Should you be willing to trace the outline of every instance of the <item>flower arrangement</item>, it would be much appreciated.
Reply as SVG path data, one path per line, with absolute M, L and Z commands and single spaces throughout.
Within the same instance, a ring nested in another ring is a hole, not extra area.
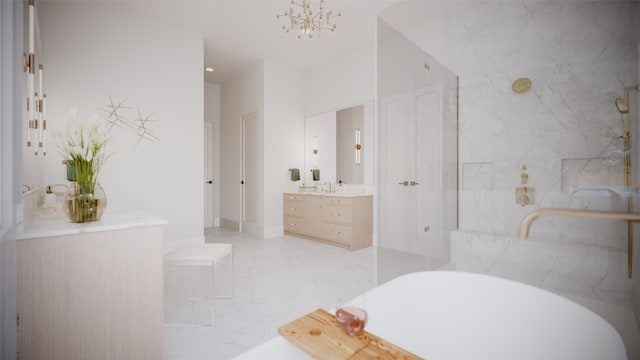
M 110 139 L 108 135 L 109 129 L 107 121 L 95 115 L 90 116 L 86 121 L 78 120 L 77 109 L 70 108 L 63 121 L 63 126 L 61 130 L 53 133 L 57 149 L 66 161 L 67 165 L 67 179 L 75 182 L 67 193 L 64 210 L 73 222 L 98 221 L 106 204 L 106 197 L 103 190 L 97 183 L 98 174 L 110 156 L 106 149 Z
M 109 129 L 107 121 L 95 115 L 93 115 L 84 121 L 79 120 L 77 116 L 77 109 L 71 107 L 63 121 L 63 129 L 59 132 L 54 133 L 56 140 L 56 146 L 59 152 L 67 162 L 70 170 L 68 174 L 69 180 L 84 184 L 95 184 L 99 173 L 103 166 L 110 156 L 105 150 L 110 139 L 108 135 Z

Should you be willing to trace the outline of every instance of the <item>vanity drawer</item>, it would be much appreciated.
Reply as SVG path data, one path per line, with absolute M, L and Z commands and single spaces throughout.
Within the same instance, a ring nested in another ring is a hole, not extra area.
M 351 206 L 352 204 L 352 198 L 344 197 L 332 196 L 328 196 L 330 197 L 323 197 L 323 203 L 326 205 L 338 205 Z
M 351 244 L 352 235 L 352 231 L 351 227 L 342 225 L 335 224 L 325 223 L 323 227 L 323 234 L 325 237 L 334 241 L 346 244 Z
M 287 216 L 293 216 L 302 217 L 304 216 L 305 208 L 305 204 L 303 201 L 299 201 L 285 200 L 284 204 L 283 205 L 284 215 Z
M 292 194 L 285 193 L 284 196 L 284 200 L 285 202 L 290 201 L 304 201 L 304 195 Z
M 352 211 L 351 207 L 335 206 L 323 206 L 323 221 L 342 223 L 351 225 L 352 219 Z
M 284 230 L 288 232 L 291 232 L 300 233 L 304 232 L 304 219 L 292 217 L 285 217 L 284 220 Z

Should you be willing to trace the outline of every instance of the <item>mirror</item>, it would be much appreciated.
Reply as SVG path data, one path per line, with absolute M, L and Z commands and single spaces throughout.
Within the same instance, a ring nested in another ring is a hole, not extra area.
M 327 112 L 305 118 L 305 161 L 304 182 L 309 185 L 314 183 L 312 170 L 319 169 L 319 184 L 328 182 L 348 184 L 373 184 L 374 150 L 374 100 L 350 107 Z

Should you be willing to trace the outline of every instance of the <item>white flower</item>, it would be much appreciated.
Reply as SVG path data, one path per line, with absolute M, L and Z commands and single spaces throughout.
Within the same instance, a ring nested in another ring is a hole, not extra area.
M 106 152 L 106 146 L 109 141 L 108 131 L 109 132 L 108 123 L 103 119 L 95 115 L 90 116 L 86 121 L 79 120 L 77 116 L 78 112 L 76 108 L 70 108 L 63 120 L 62 125 L 62 129 L 53 133 L 57 148 L 61 155 L 75 167 L 77 182 L 83 182 L 94 183 L 99 172 L 109 156 Z

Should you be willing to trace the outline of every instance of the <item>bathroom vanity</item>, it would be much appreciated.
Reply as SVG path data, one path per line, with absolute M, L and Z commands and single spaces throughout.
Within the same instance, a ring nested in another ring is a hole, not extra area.
M 284 228 L 285 234 L 301 237 L 355 250 L 367 247 L 372 245 L 373 218 L 372 199 L 371 195 L 362 196 L 358 195 L 341 195 L 328 193 L 310 194 L 285 193 L 283 208 Z
M 163 352 L 163 234 L 166 221 L 139 211 L 120 209 L 110 205 L 100 221 L 81 224 L 70 223 L 67 218 L 35 219 L 17 235 L 18 277 L 18 359 L 65 359 L 162 359 Z

